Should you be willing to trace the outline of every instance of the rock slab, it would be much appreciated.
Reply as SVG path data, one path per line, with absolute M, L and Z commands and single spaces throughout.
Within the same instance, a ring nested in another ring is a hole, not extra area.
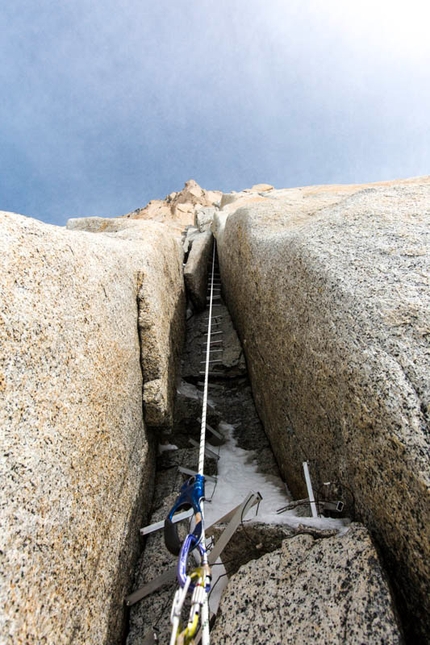
M 246 354 L 256 404 L 283 475 L 296 499 L 306 497 L 301 462 L 308 461 L 317 486 L 329 480 L 350 488 L 354 496 L 357 517 L 362 519 L 379 545 L 403 609 L 403 619 L 414 642 L 427 642 L 430 626 L 430 473 L 429 446 L 430 358 L 430 210 L 430 178 L 425 178 L 365 186 L 326 186 L 237 194 L 232 202 L 229 198 L 217 219 L 217 241 L 224 292 Z
M 177 281 L 182 280 L 176 240 L 170 239 L 163 226 L 149 223 L 132 239 L 125 233 L 103 235 L 62 229 L 9 213 L 0 213 L 0 253 L 2 268 L 0 275 L 0 400 L 2 511 L 0 522 L 0 642 L 15 645 L 38 643 L 114 644 L 121 642 L 124 617 L 124 598 L 129 589 L 132 566 L 138 550 L 138 527 L 151 502 L 154 454 L 142 413 L 142 361 L 152 349 L 149 345 L 141 351 L 138 322 L 139 302 L 152 300 L 151 309 L 159 313 L 155 284 L 161 292 L 171 290 L 172 266 L 179 265 Z
M 191 244 L 191 248 L 184 270 L 184 278 L 187 291 L 193 305 L 196 311 L 203 311 L 206 306 L 206 301 L 208 290 L 208 269 L 209 263 L 212 257 L 213 237 L 211 231 L 206 231 L 194 237 Z
M 368 533 L 362 525 L 353 524 L 344 536 L 316 539 L 310 535 L 302 535 L 284 540 L 281 548 L 244 565 L 231 577 L 223 596 L 211 639 L 214 645 L 259 643 L 260 644 L 305 645 L 312 643 L 319 645 L 360 645 L 364 643 L 375 645 L 398 645 L 403 642 L 398 626 L 386 581 Z
M 171 427 L 173 422 L 173 409 L 177 375 L 184 334 L 184 315 L 185 301 L 184 282 L 182 272 L 183 251 L 177 236 L 164 225 L 155 222 L 120 218 L 83 218 L 69 220 L 67 226 L 69 230 L 102 233 L 104 238 L 110 238 L 138 243 L 146 252 L 146 260 L 141 264 L 137 274 L 138 291 L 137 295 L 138 313 L 138 324 L 141 348 L 141 363 L 143 378 L 144 417 L 147 425 L 153 427 Z

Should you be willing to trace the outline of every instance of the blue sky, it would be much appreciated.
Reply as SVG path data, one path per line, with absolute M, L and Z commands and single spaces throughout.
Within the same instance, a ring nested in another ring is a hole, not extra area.
M 180 188 L 191 177 L 207 189 L 239 190 L 264 181 L 279 188 L 322 183 L 354 183 L 430 174 L 430 9 L 424 1 L 366 0 L 122 0 L 13 0 L 0 7 L 0 77 L 2 92 L 0 103 L 0 208 L 61 225 L 70 217 L 121 215 Z

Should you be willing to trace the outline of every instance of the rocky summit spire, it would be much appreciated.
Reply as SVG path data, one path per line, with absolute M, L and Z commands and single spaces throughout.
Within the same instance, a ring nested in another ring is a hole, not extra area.
M 185 226 L 195 224 L 197 214 L 203 207 L 211 207 L 220 202 L 223 193 L 216 191 L 207 191 L 201 188 L 195 181 L 191 179 L 185 183 L 184 188 L 178 192 L 172 192 L 163 200 L 151 200 L 144 208 L 139 208 L 132 212 L 124 215 L 125 218 L 136 219 L 148 219 L 165 223 L 172 227 L 182 231 Z

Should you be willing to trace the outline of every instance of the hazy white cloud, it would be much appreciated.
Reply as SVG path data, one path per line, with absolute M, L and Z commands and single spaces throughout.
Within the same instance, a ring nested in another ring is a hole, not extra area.
M 50 0 L 15 0 L 0 9 L 0 80 L 4 89 L 0 106 L 0 207 L 60 223 L 75 215 L 118 215 L 179 188 L 191 176 L 207 188 L 240 189 L 262 180 L 282 186 L 329 182 L 358 182 L 429 173 L 430 154 L 428 148 L 430 96 L 430 40 L 425 33 L 430 11 L 422 2 L 345 2 L 341 0 L 198 0 L 158 0 L 67 0 L 59 4 Z

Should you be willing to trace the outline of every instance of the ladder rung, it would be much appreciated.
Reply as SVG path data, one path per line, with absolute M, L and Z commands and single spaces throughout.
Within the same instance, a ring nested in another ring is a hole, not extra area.
M 207 423 L 206 424 L 206 429 L 212 434 L 216 437 L 221 440 L 225 439 L 225 436 L 217 431 L 213 428 Z M 201 418 L 198 418 L 198 421 L 201 422 Z
M 212 450 L 206 447 L 205 448 L 205 454 L 209 457 L 219 460 L 219 455 Z M 189 443 L 195 447 L 199 447 L 200 446 L 199 442 L 198 442 L 191 438 L 189 438 Z
M 197 471 L 180 466 L 179 465 L 178 469 L 181 473 L 192 476 L 198 475 Z M 218 477 L 214 476 L 210 476 L 205 474 L 204 476 L 206 481 L 207 480 L 211 482 L 216 483 Z
M 208 388 L 213 389 L 222 389 L 225 387 L 222 385 L 208 382 Z M 203 381 L 199 381 L 197 384 L 197 386 L 202 387 L 204 387 L 205 383 Z M 202 394 L 201 391 L 200 394 Z
M 164 528 L 165 520 L 163 520 L 147 526 L 140 529 L 140 535 L 147 535 L 153 532 L 160 530 Z M 192 516 L 193 514 L 193 509 L 189 509 L 189 510 L 173 515 L 172 522 L 176 523 Z
M 208 555 L 209 564 L 213 565 L 220 555 L 233 534 L 248 512 L 254 505 L 259 503 L 263 497 L 258 493 L 249 493 L 244 501 L 230 512 L 218 520 L 207 529 L 207 534 L 215 524 L 230 522 L 220 536 L 215 545 Z M 126 605 L 131 606 L 143 598 L 151 594 L 162 586 L 171 582 L 175 579 L 176 573 L 176 567 L 173 567 L 153 580 L 145 584 L 143 587 L 126 597 Z

